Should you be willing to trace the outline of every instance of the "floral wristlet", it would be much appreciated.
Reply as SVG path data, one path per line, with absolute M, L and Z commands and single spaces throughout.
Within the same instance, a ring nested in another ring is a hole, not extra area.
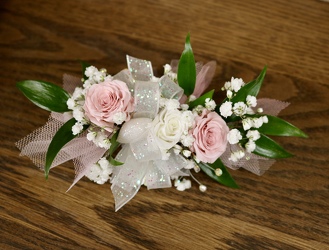
M 216 62 L 210 62 L 206 64 L 195 63 L 189 34 L 186 38 L 185 48 L 180 59 L 164 66 L 164 75 L 158 78 L 154 76 L 151 62 L 127 56 L 127 68 L 114 75 L 109 75 L 106 70 L 83 63 L 83 79 L 65 74 L 63 88 L 48 82 L 28 80 L 17 83 L 18 87 L 28 99 L 38 106 L 51 112 L 48 122 L 42 127 L 36 130 L 15 144 L 21 151 L 21 155 L 27 155 L 39 167 L 43 169 L 48 179 L 50 169 L 72 159 L 77 174 L 70 188 L 84 176 L 99 184 L 110 182 L 115 201 L 115 210 L 118 210 L 134 197 L 143 184 L 149 189 L 171 187 L 173 183 L 177 189 L 182 191 L 191 187 L 190 177 L 198 183 L 200 191 L 206 191 L 206 186 L 200 183 L 195 176 L 200 170 L 219 183 L 234 188 L 238 186 L 226 168 L 237 169 L 242 167 L 258 175 L 262 174 L 274 163 L 274 159 L 293 156 L 268 136 L 289 136 L 308 137 L 302 131 L 291 124 L 277 117 L 278 113 L 289 105 L 288 103 L 271 99 L 256 99 L 266 73 L 266 66 L 256 79 L 248 83 L 238 78 L 232 78 L 224 84 L 222 90 L 226 92 L 226 98 L 219 104 L 213 100 L 214 89 L 205 93 L 215 72 Z

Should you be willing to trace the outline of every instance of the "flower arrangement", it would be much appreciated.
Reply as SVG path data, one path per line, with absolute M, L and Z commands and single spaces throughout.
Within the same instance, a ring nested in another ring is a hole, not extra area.
M 42 127 L 36 130 L 15 144 L 21 151 L 21 155 L 27 155 L 39 167 L 43 169 L 47 179 L 51 168 L 72 159 L 75 166 L 76 176 L 71 187 L 84 176 L 99 184 L 111 181 L 111 189 L 114 196 L 116 211 L 133 198 L 143 184 L 149 189 L 171 187 L 173 183 L 177 190 L 183 191 L 191 187 L 190 177 L 199 184 L 200 191 L 205 192 L 207 187 L 199 182 L 193 175 L 201 170 L 217 182 L 233 188 L 239 187 L 226 168 L 237 169 L 242 167 L 260 176 L 271 166 L 276 158 L 291 157 L 289 153 L 267 136 L 289 136 L 308 137 L 301 130 L 276 116 L 288 103 L 270 99 L 256 99 L 266 73 L 266 66 L 256 79 L 246 84 L 242 79 L 233 78 L 225 83 L 222 90 L 226 92 L 226 98 L 220 103 L 216 103 L 213 99 L 214 90 L 204 93 L 211 81 L 215 71 L 216 63 L 210 62 L 204 65 L 195 62 L 189 34 L 186 38 L 185 47 L 180 59 L 164 66 L 164 74 L 159 78 L 153 75 L 152 62 L 127 56 L 128 68 L 112 76 L 105 70 L 83 63 L 83 79 L 65 74 L 63 88 L 47 82 L 28 80 L 17 83 L 19 90 L 36 105 L 51 112 L 48 122 Z

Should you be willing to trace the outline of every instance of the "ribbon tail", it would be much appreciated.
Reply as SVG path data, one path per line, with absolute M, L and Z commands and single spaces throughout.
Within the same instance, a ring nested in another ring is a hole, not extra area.
M 170 150 L 171 154 L 168 160 L 165 161 L 161 160 L 156 161 L 157 166 L 158 166 L 166 171 L 166 173 L 170 176 L 174 176 L 178 173 L 183 173 L 182 170 L 184 170 L 189 164 L 187 160 L 183 157 L 181 155 L 177 155 L 171 151 Z
M 75 152 L 79 152 L 79 154 L 74 157 L 73 160 L 74 165 L 75 169 L 75 178 L 72 184 L 66 192 L 67 192 L 84 176 L 85 176 L 93 165 L 95 163 L 105 154 L 106 150 L 107 149 L 97 147 L 93 142 L 87 140 L 86 137 L 82 137 L 77 139 L 73 141 L 74 143 L 74 147 L 70 150 Z
M 168 160 L 158 160 L 152 161 L 145 176 L 145 183 L 148 189 L 165 188 L 172 187 L 171 176 L 189 176 L 189 174 L 183 171 L 188 165 L 188 161 L 183 157 L 179 155 L 175 155 L 172 151 Z
M 148 163 L 146 162 L 138 163 L 132 154 L 128 156 L 124 165 L 116 167 L 120 169 L 111 179 L 112 184 L 111 189 L 114 197 L 115 203 L 115 211 L 117 211 L 121 208 L 135 196 L 140 188 L 143 182 L 144 177 L 148 167 Z
M 145 176 L 145 183 L 144 183 L 147 187 L 149 189 L 164 188 L 168 188 L 172 186 L 171 180 L 170 177 L 162 167 L 157 165 L 157 162 L 159 161 L 152 161 L 151 160 L 150 165 Z

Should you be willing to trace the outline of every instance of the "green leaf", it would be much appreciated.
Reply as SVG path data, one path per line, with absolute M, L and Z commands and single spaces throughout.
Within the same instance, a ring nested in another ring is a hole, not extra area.
M 87 68 L 92 65 L 86 62 L 82 61 L 81 62 L 82 68 L 82 72 L 84 80 L 87 80 L 88 78 L 85 74 L 86 68 Z
M 184 94 L 188 96 L 192 94 L 194 90 L 195 86 L 196 78 L 196 70 L 195 61 L 192 49 L 190 42 L 190 34 L 188 34 L 186 38 L 185 47 L 184 51 L 182 53 L 181 57 L 179 61 L 177 73 L 177 78 L 179 86 L 184 90 Z
M 285 158 L 293 156 L 292 154 L 286 151 L 278 144 L 273 140 L 266 136 L 262 134 L 261 133 L 261 137 L 256 141 L 255 140 L 256 147 L 254 151 L 252 152 L 255 154 L 269 158 Z
M 117 138 L 119 133 L 119 131 L 118 131 L 112 135 L 111 140 L 110 139 L 111 144 L 110 148 L 108 152 L 109 152 L 109 155 L 112 155 L 117 149 L 120 145 L 120 144 L 121 143 L 117 142 Z
M 21 92 L 32 102 L 36 105 L 43 109 L 50 111 L 59 112 L 65 112 L 69 111 L 66 103 L 70 96 L 65 90 L 58 86 L 54 84 L 46 82 L 40 81 L 30 80 L 26 80 L 17 83 L 16 85 Z
M 189 103 L 189 108 L 192 109 L 197 106 L 200 105 L 204 106 L 205 104 L 205 100 L 208 98 L 212 99 L 214 92 L 214 90 L 211 90 L 195 100 Z
M 232 114 L 232 115 L 226 118 L 224 117 L 222 117 L 226 123 L 235 122 L 242 120 L 243 119 L 239 116 L 234 115 L 236 114 Z M 214 110 L 220 115 L 219 109 Z
M 113 157 L 113 153 L 115 153 L 115 152 L 121 144 L 118 141 L 117 143 L 117 139 L 119 132 L 118 130 L 117 132 L 112 135 L 111 140 L 110 139 L 111 145 L 109 151 L 108 150 L 109 156 L 107 157 L 109 161 L 112 165 L 117 166 L 121 165 L 124 163 L 115 160 Z
M 233 103 L 240 102 L 240 101 L 245 102 L 248 95 L 255 96 L 255 98 L 258 94 L 264 79 L 266 74 L 267 66 L 265 66 L 263 70 L 261 72 L 257 79 L 250 82 L 242 87 L 231 100 Z
M 257 130 L 261 133 L 269 135 L 278 136 L 291 136 L 302 137 L 307 138 L 308 136 L 302 131 L 298 128 L 284 120 L 274 116 L 268 115 L 266 115 L 268 119 L 268 123 L 263 123 L 263 125 Z
M 111 156 L 109 156 L 108 159 L 111 165 L 112 164 L 114 166 L 119 166 L 125 164 L 116 160 Z
M 58 153 L 65 145 L 66 144 L 73 139 L 79 135 L 73 135 L 72 130 L 72 126 L 74 126 L 76 122 L 77 121 L 73 118 L 69 120 L 56 132 L 48 148 L 46 156 L 45 168 L 44 169 L 46 178 L 48 178 L 49 173 L 51 165 L 53 161 Z M 84 130 L 88 128 L 88 126 L 84 126 Z
M 234 180 L 220 159 L 219 157 L 215 162 L 211 164 L 207 164 L 202 162 L 199 163 L 200 168 L 210 177 L 216 181 L 226 186 L 233 188 L 239 188 L 239 187 Z M 222 170 L 222 174 L 221 176 L 217 176 L 215 173 L 215 171 L 218 167 L 219 168 Z

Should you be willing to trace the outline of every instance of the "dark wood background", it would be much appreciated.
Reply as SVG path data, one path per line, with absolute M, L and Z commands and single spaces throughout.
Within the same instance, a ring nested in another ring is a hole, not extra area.
M 241 1 L 237 0 L 218 1 L 214 0 L 195 1 L 160 0 L 156 1 L 84 0 L 47 1 L 37 0 L 2 0 L 0 4 L 0 98 L 1 107 L 0 150 L 0 249 L 329 249 L 329 166 L 328 162 L 329 142 L 329 3 L 316 0 Z M 195 182 L 191 190 L 180 192 L 174 188 L 148 191 L 143 187 L 133 200 L 118 212 L 114 213 L 114 203 L 109 184 L 97 185 L 84 178 L 70 192 L 66 192 L 74 177 L 73 164 L 69 162 L 52 170 L 49 180 L 44 180 L 44 174 L 25 157 L 19 157 L 19 152 L 14 143 L 45 123 L 49 114 L 37 108 L 20 94 L 15 85 L 18 80 L 35 79 L 53 82 L 60 85 L 63 73 L 80 75 L 79 59 L 89 62 L 98 67 L 105 67 L 112 75 L 126 67 L 125 54 L 151 60 L 158 74 L 162 73 L 162 66 L 171 60 L 179 58 L 187 32 L 191 32 L 191 39 L 196 59 L 204 62 L 215 60 L 219 63 L 211 88 L 217 88 L 216 97 L 218 101 L 224 97 L 219 87 L 232 76 L 251 80 L 260 72 L 264 65 L 268 65 L 268 73 L 260 95 L 290 102 L 290 106 L 282 112 L 281 117 L 298 126 L 309 135 L 309 139 L 291 138 L 280 138 L 276 139 L 296 157 L 277 161 L 264 176 L 259 177 L 243 170 L 230 171 L 242 189 L 236 190 L 221 186 L 199 173 L 198 178 L 209 187 L 207 193 L 200 193 Z

